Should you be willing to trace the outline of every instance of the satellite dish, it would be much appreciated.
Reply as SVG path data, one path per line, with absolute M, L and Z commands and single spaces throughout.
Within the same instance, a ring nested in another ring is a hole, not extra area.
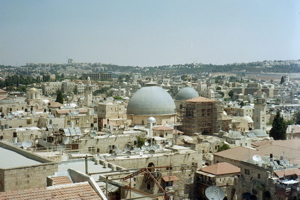
M 140 155 L 141 158 L 143 156 L 143 152 L 142 151 L 139 153 Z
M 128 150 L 126 153 L 127 156 L 130 156 L 131 154 L 130 150 L 129 152 Z
M 141 151 L 141 149 L 139 148 L 134 148 L 134 150 L 136 153 L 140 153 Z
M 65 145 L 58 145 L 58 150 L 63 151 L 67 148 L 66 147 Z
M 6 140 L 3 140 L 3 142 L 9 144 L 13 144 L 13 141 L 8 139 L 4 139 Z
M 261 156 L 257 155 L 255 155 L 251 158 L 256 162 L 262 161 L 260 160 L 262 159 Z
M 73 113 L 75 114 L 73 115 L 78 115 L 79 113 L 78 109 L 77 111 L 76 109 Z
M 86 133 L 87 133 L 91 130 L 88 128 L 87 128 L 83 131 Z
M 12 144 L 15 146 L 16 146 L 20 148 L 22 148 L 22 143 L 20 142 Z
M 90 137 L 95 137 L 97 134 L 95 132 L 91 132 L 90 135 Z
M 22 147 L 25 149 L 32 147 L 33 144 L 31 140 L 26 140 L 22 142 Z
M 149 154 L 155 154 L 155 150 L 151 149 L 149 152 Z
M 116 158 L 117 156 L 117 154 L 116 153 L 112 153 L 110 157 L 112 158 Z
M 223 200 L 225 196 L 224 191 L 220 188 L 216 186 L 211 186 L 207 188 L 206 187 L 205 193 L 206 197 L 210 200 Z
M 149 146 L 149 143 L 147 142 L 146 141 L 144 145 L 146 146 Z

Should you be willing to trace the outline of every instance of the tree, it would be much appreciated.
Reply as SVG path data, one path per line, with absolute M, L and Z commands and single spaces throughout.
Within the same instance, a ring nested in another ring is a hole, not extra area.
M 280 116 L 280 111 L 277 111 L 277 113 L 273 121 L 271 130 L 270 131 L 270 136 L 274 138 L 274 140 L 285 140 L 286 138 L 286 130 L 287 126 L 283 118 L 283 117 Z
M 75 87 L 73 92 L 74 94 L 78 94 L 79 92 L 78 93 L 78 89 L 79 88 Z
M 242 102 L 239 104 L 241 108 L 245 105 L 244 101 L 240 101 Z
M 116 100 L 122 100 L 123 98 L 119 96 L 114 96 L 113 98 Z
M 300 111 L 299 111 L 295 113 L 294 116 L 295 124 L 300 124 Z
M 231 97 L 229 98 L 233 98 L 234 92 L 235 91 L 231 90 L 228 92 L 228 95 Z
M 219 151 L 217 152 L 223 151 L 231 148 L 230 147 L 228 144 L 224 143 L 223 142 L 222 146 L 219 147 L 217 151 Z
M 139 136 L 137 136 L 137 142 L 136 146 L 138 147 L 142 147 L 144 144 L 146 140 L 146 138 Z
M 59 103 L 63 104 L 63 94 L 61 90 L 58 90 L 57 93 L 57 97 L 55 101 L 55 102 L 59 102 Z
M 225 94 L 223 93 L 225 92 L 219 91 L 218 90 L 218 94 L 220 94 L 222 98 L 223 98 Z
M 285 81 L 284 76 L 282 76 L 281 79 L 280 84 L 283 84 Z

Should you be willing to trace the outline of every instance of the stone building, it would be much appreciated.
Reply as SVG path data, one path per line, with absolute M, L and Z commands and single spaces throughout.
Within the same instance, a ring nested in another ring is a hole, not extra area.
M 62 83 L 61 90 L 64 94 L 73 93 L 76 86 L 77 85 L 73 82 L 66 80 L 68 81 L 63 81 Z
M 274 157 L 271 153 L 270 156 L 262 156 L 255 155 L 248 160 L 242 161 L 240 166 L 241 170 L 241 175 L 236 184 L 235 189 L 237 197 L 245 199 L 264 199 L 269 200 L 278 199 L 298 199 L 300 194 L 299 190 L 300 186 L 298 179 L 300 172 L 297 166 L 290 163 L 282 157 L 279 159 Z
M 52 95 L 56 94 L 58 90 L 61 90 L 62 86 L 62 82 L 46 82 L 48 83 L 44 83 L 42 86 L 42 90 L 44 95 Z
M 91 83 L 90 79 L 88 76 L 87 83 L 86 87 L 84 91 L 85 99 L 85 106 L 88 107 L 92 106 L 93 92 L 92 86 Z
M 107 128 L 108 126 L 106 125 L 117 126 L 125 126 L 127 122 L 127 117 L 125 107 L 125 103 L 116 101 L 105 101 L 105 102 L 97 104 L 94 108 L 98 116 L 98 129 L 100 130 L 103 128 Z
M 93 109 L 73 109 L 69 108 L 71 109 L 63 109 L 51 110 L 53 116 L 43 116 L 39 118 L 37 122 L 37 126 L 40 128 L 46 128 L 48 124 L 54 126 L 59 129 L 61 128 L 76 127 L 80 127 L 82 132 L 86 129 L 93 130 L 98 130 L 98 119 L 97 115 L 93 113 Z
M 222 163 L 217 163 L 213 165 L 205 167 L 197 171 L 195 176 L 196 182 L 196 192 L 199 196 L 197 197 L 200 199 L 205 199 L 205 189 L 211 186 L 216 186 L 222 189 L 227 199 L 233 200 L 237 200 L 237 199 L 236 195 L 232 194 L 232 190 L 240 173 L 240 168 L 233 165 L 225 162 L 220 162 Z
M 28 106 L 31 107 L 31 111 L 34 107 L 35 110 L 41 109 L 43 105 L 41 97 L 41 90 L 36 88 L 29 88 L 31 89 L 27 90 L 27 94 L 26 101 Z
M 182 126 L 180 126 L 180 130 L 182 130 L 185 134 L 192 135 L 196 133 L 199 133 L 203 135 L 207 135 L 215 133 L 218 131 L 218 111 L 216 103 L 216 101 L 214 100 L 202 97 L 198 97 L 183 101 L 185 102 L 180 105 L 180 115 Z
M 107 158 L 106 160 L 116 165 L 121 166 L 127 168 L 134 168 L 157 167 L 157 169 L 151 169 L 151 173 L 154 177 L 160 186 L 174 195 L 174 199 L 194 198 L 194 174 L 202 159 L 202 155 L 194 151 L 184 148 L 177 152 L 177 153 L 169 151 L 169 153 L 164 153 L 160 152 L 153 154 L 134 155 L 126 156 L 119 156 L 115 158 Z M 155 181 L 148 176 L 143 173 L 138 174 L 132 177 L 131 185 L 136 189 L 145 192 L 149 194 L 157 194 L 162 192 L 157 184 L 155 184 Z
M 69 169 L 67 173 L 63 175 L 55 175 L 47 177 L 47 186 L 40 187 L 27 189 L 19 189 L 16 191 L 12 191 L 0 192 L 0 199 L 76 199 L 80 198 L 81 199 L 86 198 L 96 200 L 108 200 L 104 194 L 93 178 L 87 175 L 77 171 Z
M 180 111 L 181 106 L 184 102 L 186 100 L 194 98 L 199 97 L 199 95 L 197 91 L 193 88 L 188 86 L 186 87 L 184 87 L 179 90 L 175 97 L 175 101 L 177 116 L 177 122 L 179 122 L 179 124 L 182 120 L 181 109 Z
M 174 137 L 175 131 L 173 128 L 165 126 L 157 126 L 152 128 L 153 132 L 153 136 L 156 137 L 154 136 L 165 138 L 169 141 L 173 142 L 173 138 L 176 138 Z
M 242 106 L 244 107 L 236 106 L 227 106 L 229 107 L 224 107 L 224 111 L 229 115 L 234 116 L 240 116 L 245 117 L 243 116 L 248 116 L 252 118 L 253 114 L 253 106 Z
M 47 176 L 53 175 L 57 171 L 58 167 L 57 163 L 39 156 L 35 154 L 29 152 L 0 141 L 0 192 L 18 190 L 34 188 L 41 187 L 45 187 L 47 184 Z
M 129 149 L 133 149 L 133 147 L 137 145 L 137 137 L 135 136 L 144 136 L 144 133 L 138 132 L 134 132 L 136 133 L 117 135 L 108 135 L 96 136 L 89 138 L 82 138 L 79 143 L 79 149 L 80 149 L 84 152 L 95 154 L 94 153 L 111 153 L 122 151 L 122 153 L 125 148 Z
M 255 100 L 254 112 L 253 113 L 254 128 L 256 129 L 260 129 L 266 131 L 266 100 L 263 98 L 259 98 Z

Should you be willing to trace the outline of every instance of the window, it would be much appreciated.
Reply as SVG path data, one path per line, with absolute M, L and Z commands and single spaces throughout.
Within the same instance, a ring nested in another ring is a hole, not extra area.
M 250 170 L 249 169 L 245 169 L 245 174 L 250 175 Z
M 193 109 L 191 108 L 186 108 L 186 117 L 194 117 Z
M 258 179 L 260 179 L 260 174 L 258 174 Z

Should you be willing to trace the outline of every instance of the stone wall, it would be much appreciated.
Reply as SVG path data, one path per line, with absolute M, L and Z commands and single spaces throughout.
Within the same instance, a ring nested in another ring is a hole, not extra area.
M 13 132 L 17 132 L 17 140 L 18 142 L 22 142 L 26 140 L 30 140 L 34 141 L 36 137 L 37 138 L 40 138 L 42 134 L 43 133 L 39 130 L 34 130 L 28 129 L 20 131 L 21 130 L 11 129 L 4 129 L 4 130 L 0 132 L 0 136 L 3 136 L 3 140 L 13 140 Z
M 202 158 L 202 154 L 195 152 L 193 153 L 177 154 L 172 153 L 168 154 L 157 154 L 151 155 L 151 154 L 140 156 L 132 156 L 129 158 L 123 157 L 125 158 L 120 159 L 116 158 L 117 159 L 106 159 L 110 162 L 123 167 L 128 168 L 142 168 L 147 167 L 152 163 L 156 166 L 179 166 L 184 165 L 188 167 L 192 167 L 192 163 L 196 163 L 198 165 L 196 166 L 201 166 Z
M 154 117 L 156 120 L 156 124 L 159 125 L 165 125 L 169 123 L 175 123 L 176 119 L 176 116 L 174 115 L 141 115 L 127 115 L 127 119 L 130 120 L 131 120 L 131 124 L 128 125 L 147 125 L 148 118 L 150 117 Z
M 121 150 L 123 150 L 126 145 L 130 143 L 132 145 L 134 145 L 137 140 L 136 136 L 139 135 L 144 135 L 144 133 L 140 133 L 138 134 L 120 135 L 108 136 L 104 136 L 86 139 L 81 141 L 79 144 L 79 149 L 81 149 L 84 151 L 91 153 L 109 153 L 113 148 L 112 146 Z
M 4 148 L 15 152 L 25 157 L 41 162 L 41 164 L 28 166 L 19 167 L 15 168 L 3 169 L 0 168 L 0 192 L 4 191 L 8 191 L 25 189 L 41 187 L 45 187 L 47 180 L 46 181 L 47 176 L 53 175 L 58 169 L 58 163 L 51 161 L 53 160 L 46 159 L 42 157 L 25 150 L 13 146 L 5 143 L 0 142 L 0 146 Z
M 45 164 L 41 164 L 39 165 L 22 167 L 9 169 L 0 169 L 0 192 L 7 191 L 20 190 L 41 187 L 46 187 L 47 180 L 47 176 L 53 175 L 57 170 L 59 166 L 55 163 L 47 163 Z M 1 184 L 2 182 L 2 186 L 1 188 Z

